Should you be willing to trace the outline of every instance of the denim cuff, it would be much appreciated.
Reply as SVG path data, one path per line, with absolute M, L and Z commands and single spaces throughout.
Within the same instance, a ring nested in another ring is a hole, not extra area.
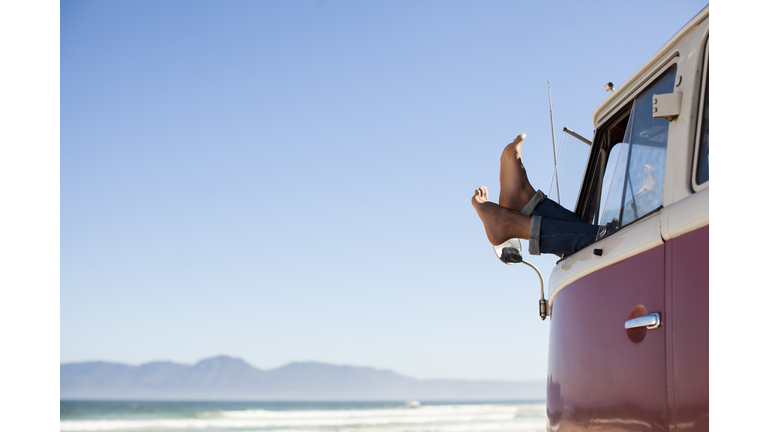
M 519 214 L 526 216 L 530 216 L 536 207 L 543 201 L 547 198 L 545 194 L 540 190 L 538 190 L 531 199 L 528 204 L 526 204 Z
M 531 217 L 531 226 L 529 236 L 529 246 L 528 250 L 531 255 L 540 255 L 540 240 L 541 226 L 542 216 L 536 215 Z

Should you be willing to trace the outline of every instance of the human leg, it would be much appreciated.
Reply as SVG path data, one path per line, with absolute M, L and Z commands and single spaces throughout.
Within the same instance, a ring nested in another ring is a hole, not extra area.
M 520 213 L 525 205 L 529 202 L 536 192 L 531 185 L 527 177 L 526 171 L 522 161 L 521 151 L 521 147 L 526 135 L 521 133 L 510 144 L 506 146 L 502 153 L 500 163 L 500 186 L 499 205 L 515 212 Z
M 535 204 L 535 206 L 530 212 L 531 215 L 538 215 L 543 217 L 565 221 L 582 222 L 582 220 L 575 214 L 571 211 L 563 207 L 556 202 L 548 198 L 544 194 L 539 191 L 543 199 L 538 203 L 529 203 L 528 208 L 531 204 Z
M 492 245 L 498 245 L 511 238 L 518 238 L 527 239 L 531 228 L 531 217 L 521 215 L 489 201 L 487 188 L 481 187 L 475 190 L 475 194 L 472 198 L 472 203 L 483 223 L 488 239 Z
M 529 239 L 529 252 L 535 256 L 542 253 L 563 254 L 571 254 L 595 241 L 600 227 L 585 223 L 575 214 L 549 199 L 540 191 L 535 191 L 528 180 L 526 171 L 522 162 L 521 146 L 526 134 L 520 134 L 504 150 L 501 157 L 500 181 L 501 187 L 498 205 L 489 201 L 487 188 L 481 187 L 475 190 L 472 203 L 483 223 L 489 241 L 495 246 L 500 245 L 511 238 Z
M 564 255 L 572 254 L 590 245 L 600 238 L 598 234 L 603 227 L 586 223 L 582 221 L 574 214 L 547 199 L 537 205 L 532 216 L 527 216 L 519 214 L 489 201 L 487 188 L 481 187 L 475 190 L 475 194 L 472 199 L 472 203 L 483 223 L 488 238 L 492 245 L 497 246 L 512 238 L 517 238 L 529 240 L 529 246 L 528 251 L 533 255 L 539 255 L 545 253 Z
M 538 255 L 546 253 L 558 255 L 570 255 L 592 244 L 600 238 L 598 234 L 602 227 L 578 221 L 568 221 L 536 216 L 532 216 L 528 250 L 531 255 Z

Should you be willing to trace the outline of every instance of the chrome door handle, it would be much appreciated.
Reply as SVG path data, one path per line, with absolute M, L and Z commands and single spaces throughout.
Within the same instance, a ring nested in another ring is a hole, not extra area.
M 652 313 L 645 316 L 634 318 L 626 321 L 624 325 L 625 329 L 644 327 L 648 329 L 654 329 L 659 327 L 661 323 L 660 313 L 656 312 L 657 313 Z

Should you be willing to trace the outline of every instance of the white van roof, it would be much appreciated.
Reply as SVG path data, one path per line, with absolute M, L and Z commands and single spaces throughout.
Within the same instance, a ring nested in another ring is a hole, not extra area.
M 709 12 L 709 5 L 707 5 L 692 19 L 684 26 L 671 38 L 649 59 L 634 73 L 614 92 L 609 95 L 595 110 L 593 114 L 593 125 L 596 129 L 600 123 L 612 112 L 615 107 L 623 102 L 632 95 L 635 88 L 642 83 L 646 75 L 654 71 L 660 62 L 664 61 L 667 56 L 674 51 L 675 46 L 691 31 L 695 28 L 703 21 L 708 18 Z

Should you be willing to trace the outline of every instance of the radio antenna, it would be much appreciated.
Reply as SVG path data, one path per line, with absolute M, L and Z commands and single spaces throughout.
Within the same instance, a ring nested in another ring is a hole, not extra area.
M 560 198 L 559 183 L 557 163 L 557 156 L 556 151 L 555 136 L 553 114 L 552 107 L 551 94 L 550 81 L 547 79 L 548 85 L 549 100 L 550 112 L 551 126 L 553 149 L 554 166 L 555 174 L 555 179 L 557 190 L 557 199 L 559 205 L 560 203 Z

